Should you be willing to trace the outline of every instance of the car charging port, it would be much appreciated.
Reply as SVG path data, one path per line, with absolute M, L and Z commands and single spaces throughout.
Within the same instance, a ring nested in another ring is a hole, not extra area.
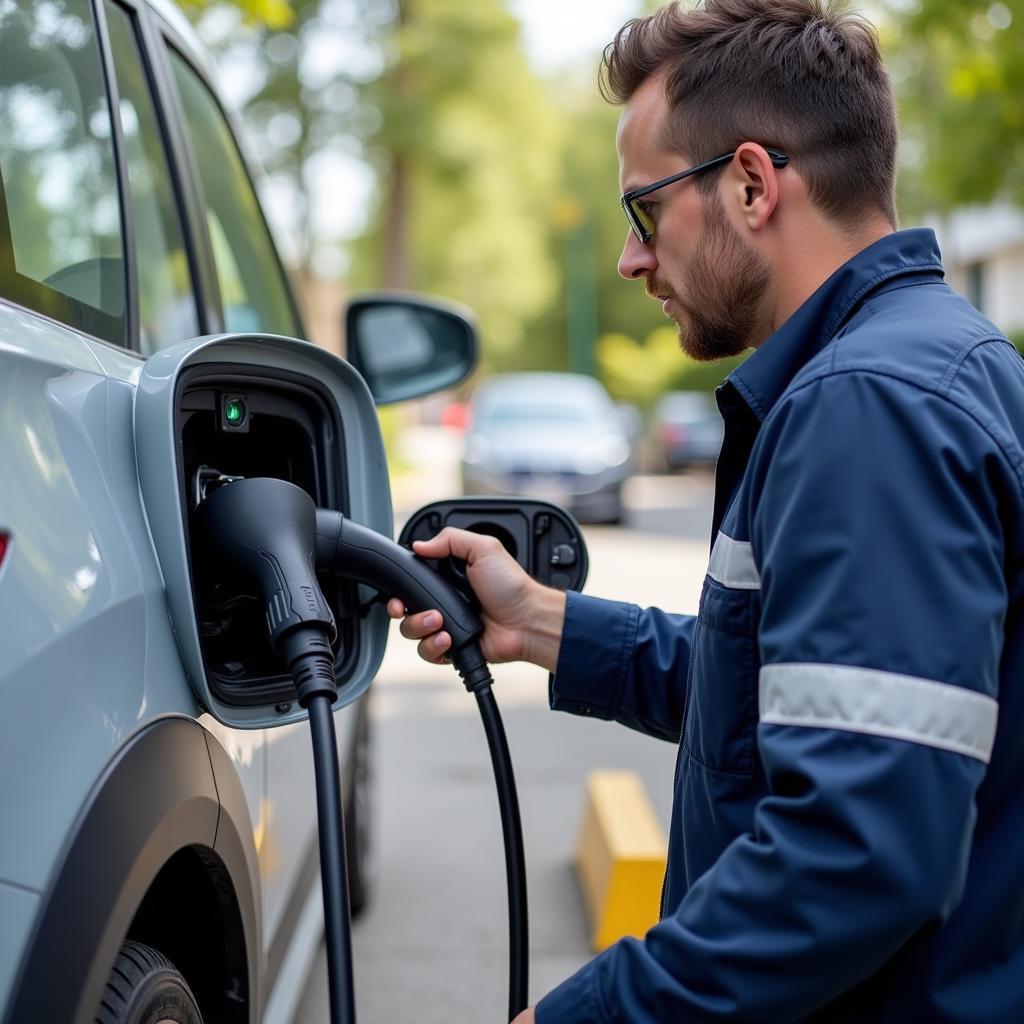
M 234 706 L 276 705 L 287 708 L 295 699 L 294 685 L 281 655 L 268 642 L 263 612 L 254 587 L 226 572 L 219 560 L 204 557 L 192 547 L 193 515 L 202 501 L 229 483 L 256 477 L 274 477 L 298 485 L 318 506 L 347 511 L 347 490 L 341 444 L 343 423 L 335 403 L 316 381 L 286 374 L 264 375 L 249 365 L 243 371 L 228 364 L 203 366 L 183 373 L 179 384 L 177 414 L 178 456 L 192 570 L 193 598 L 201 650 L 210 690 L 221 700 Z M 358 631 L 355 621 L 360 612 L 356 583 L 325 575 L 319 582 L 337 624 L 338 636 L 333 648 L 338 683 L 342 686 L 358 660 Z
M 194 511 L 203 500 L 215 490 L 227 483 L 245 479 L 243 476 L 225 474 L 214 468 L 206 465 L 201 465 L 196 471 L 192 483 L 192 510 Z

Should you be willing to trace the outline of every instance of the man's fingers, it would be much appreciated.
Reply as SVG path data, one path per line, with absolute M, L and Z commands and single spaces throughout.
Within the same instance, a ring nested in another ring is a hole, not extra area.
M 451 645 L 451 637 L 445 632 L 441 632 L 421 640 L 417 648 L 419 656 L 429 662 L 436 664 L 446 663 L 447 658 L 447 652 Z
M 443 623 L 440 614 L 435 610 L 429 610 L 424 612 L 412 614 L 405 617 L 400 626 L 400 634 L 407 639 L 422 639 L 438 631 Z
M 447 526 L 433 538 L 423 541 L 414 541 L 413 546 L 414 551 L 418 556 L 428 558 L 441 558 L 451 556 L 462 559 L 470 563 L 478 556 L 501 546 L 496 538 Z
M 404 604 L 398 598 L 391 598 L 387 604 L 387 611 L 390 618 L 397 619 L 402 619 L 406 614 L 406 610 Z

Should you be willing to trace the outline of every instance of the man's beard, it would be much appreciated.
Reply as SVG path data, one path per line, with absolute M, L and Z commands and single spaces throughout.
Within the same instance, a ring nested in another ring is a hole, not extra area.
M 677 320 L 679 345 L 685 354 L 697 361 L 709 362 L 737 355 L 763 338 L 756 337 L 763 314 L 761 306 L 770 281 L 770 271 L 767 261 L 744 243 L 727 219 L 717 194 L 712 194 L 705 202 L 702 215 L 702 240 L 696 257 L 689 269 L 686 301 L 662 282 L 648 282 L 648 292 L 653 295 L 670 295 L 680 312 Z

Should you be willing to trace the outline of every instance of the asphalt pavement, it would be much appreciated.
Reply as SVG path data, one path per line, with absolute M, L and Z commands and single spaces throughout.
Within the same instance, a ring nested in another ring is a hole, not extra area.
M 494 781 L 475 702 L 450 668 L 427 666 L 395 631 L 372 697 L 376 882 L 373 903 L 353 927 L 357 1013 L 361 1024 L 504 1021 L 508 985 L 507 912 L 502 841 Z M 547 705 L 547 674 L 529 665 L 496 666 L 495 687 L 516 769 L 525 840 L 529 886 L 532 1003 L 589 959 L 588 926 L 572 863 L 583 810 L 584 779 L 595 768 L 623 768 L 640 772 L 658 817 L 667 830 L 675 752 L 674 745 L 647 738 L 618 725 L 551 712 Z M 708 473 L 634 479 L 627 493 L 627 526 L 586 528 L 591 565 L 588 593 L 681 611 L 695 611 L 707 559 L 712 481 Z M 326 959 L 321 951 L 294 1021 L 304 1024 L 327 1024 Z

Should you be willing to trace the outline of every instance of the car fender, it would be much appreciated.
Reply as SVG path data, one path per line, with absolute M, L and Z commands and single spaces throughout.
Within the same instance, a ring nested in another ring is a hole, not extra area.
M 169 716 L 154 721 L 135 733 L 117 752 L 95 784 L 69 833 L 54 876 L 46 891 L 17 974 L 5 1024 L 44 1021 L 89 1024 L 93 1019 L 111 966 L 146 893 L 163 866 L 177 852 L 191 845 L 222 861 L 240 911 L 248 968 L 249 1020 L 255 1021 L 256 1000 L 252 991 L 257 972 L 259 909 L 256 857 L 244 794 L 224 750 L 197 722 L 182 716 Z

